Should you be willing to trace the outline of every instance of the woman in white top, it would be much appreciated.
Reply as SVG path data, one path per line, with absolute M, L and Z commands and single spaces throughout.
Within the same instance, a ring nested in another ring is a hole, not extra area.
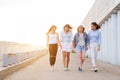
M 71 31 L 72 27 L 68 24 L 67 23 L 64 27 L 62 33 L 61 31 L 60 39 L 62 43 L 62 48 L 63 58 L 63 62 L 65 70 L 66 71 L 68 71 L 68 67 L 70 59 L 70 53 L 72 50 L 72 46 L 71 45 L 73 38 L 72 40 L 73 36 L 73 35 Z
M 47 34 L 47 46 L 49 50 L 50 57 L 49 61 L 50 59 L 50 64 L 52 72 L 54 69 L 54 67 L 56 59 L 57 52 L 58 48 L 59 40 L 59 36 L 57 32 L 56 33 L 56 28 L 58 28 L 54 25 L 52 25 Z

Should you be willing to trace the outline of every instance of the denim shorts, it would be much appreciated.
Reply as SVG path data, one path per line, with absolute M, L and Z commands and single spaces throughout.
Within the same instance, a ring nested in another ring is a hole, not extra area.
M 86 47 L 85 46 L 81 46 L 77 45 L 76 48 L 77 53 L 78 52 L 81 51 L 85 53 L 86 49 Z

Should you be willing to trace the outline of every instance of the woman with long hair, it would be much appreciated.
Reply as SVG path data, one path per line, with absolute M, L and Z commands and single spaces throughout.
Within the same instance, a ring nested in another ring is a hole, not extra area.
M 88 34 L 89 40 L 89 45 L 91 56 L 92 67 L 91 70 L 97 72 L 98 70 L 97 66 L 96 65 L 97 59 L 98 51 L 100 51 L 101 39 L 101 33 L 99 29 L 100 29 L 100 27 L 96 22 L 92 22 L 91 25 L 91 32 L 90 30 Z
M 78 53 L 80 64 L 78 68 L 79 71 L 83 71 L 82 66 L 84 62 L 85 58 L 85 51 L 86 53 L 88 42 L 87 44 L 88 40 L 88 37 L 86 32 L 84 31 L 85 29 L 81 24 L 77 29 L 77 33 L 75 34 L 73 42 L 73 46 L 75 49 L 76 53 Z
M 60 35 L 60 39 L 62 44 L 62 48 L 63 58 L 64 70 L 66 71 L 70 70 L 68 69 L 69 65 L 70 57 L 70 53 L 72 50 L 72 45 L 71 44 L 73 39 L 73 35 L 71 31 L 72 27 L 68 24 L 66 24 L 63 28 L 63 30 Z
M 59 36 L 57 32 L 56 33 L 56 28 L 58 28 L 54 25 L 53 24 L 49 30 L 48 29 L 47 36 L 47 45 L 49 52 L 50 58 L 49 59 L 52 72 L 53 70 L 54 72 L 54 67 L 56 59 L 57 52 L 58 48 L 58 45 L 60 45 Z

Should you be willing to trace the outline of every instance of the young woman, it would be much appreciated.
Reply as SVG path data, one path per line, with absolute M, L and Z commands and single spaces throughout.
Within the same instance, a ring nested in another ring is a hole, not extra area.
M 70 53 L 72 50 L 72 44 L 71 46 L 73 35 L 71 31 L 72 27 L 68 24 L 67 23 L 64 27 L 62 33 L 61 31 L 60 39 L 62 43 L 62 48 L 63 58 L 64 70 L 66 71 L 70 70 L 68 69 L 70 58 Z
M 100 52 L 101 38 L 101 32 L 99 31 L 100 27 L 96 22 L 92 22 L 91 25 L 91 30 L 88 35 L 89 39 L 89 44 L 91 56 L 91 60 L 93 68 L 92 66 L 91 70 L 97 72 L 98 70 L 96 66 L 97 56 L 99 50 Z
M 80 71 L 82 71 L 82 66 L 84 62 L 85 58 L 85 53 L 87 48 L 87 44 L 88 38 L 87 33 L 84 32 L 85 28 L 81 25 L 77 28 L 77 32 L 74 37 L 73 43 L 73 47 L 74 47 L 76 52 L 78 53 L 79 57 L 80 65 L 78 69 Z
M 49 61 L 50 59 L 50 62 L 51 70 L 54 71 L 54 67 L 56 59 L 57 52 L 58 48 L 58 43 L 60 46 L 59 37 L 59 36 L 57 32 L 56 33 L 56 28 L 58 28 L 54 25 L 52 25 L 47 34 L 47 46 L 49 50 L 50 57 Z

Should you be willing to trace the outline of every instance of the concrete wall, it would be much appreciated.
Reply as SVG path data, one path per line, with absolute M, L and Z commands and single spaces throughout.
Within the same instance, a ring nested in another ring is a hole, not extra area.
M 120 65 L 120 0 L 96 0 L 96 1 L 92 8 L 89 12 L 88 14 L 82 23 L 82 25 L 86 26 L 87 27 L 87 31 L 91 30 L 90 29 L 90 27 L 89 27 L 91 22 L 94 21 L 95 21 L 101 26 L 102 38 L 101 50 L 98 56 L 98 59 L 114 65 Z M 88 55 L 90 56 L 90 54 L 88 51 Z
M 86 17 L 85 18 L 82 23 L 82 25 L 83 25 L 87 28 L 87 32 L 90 28 L 90 23 L 93 21 L 95 21 L 99 23 L 110 13 L 111 13 L 111 12 L 120 2 L 120 0 L 96 0 L 93 6 Z

